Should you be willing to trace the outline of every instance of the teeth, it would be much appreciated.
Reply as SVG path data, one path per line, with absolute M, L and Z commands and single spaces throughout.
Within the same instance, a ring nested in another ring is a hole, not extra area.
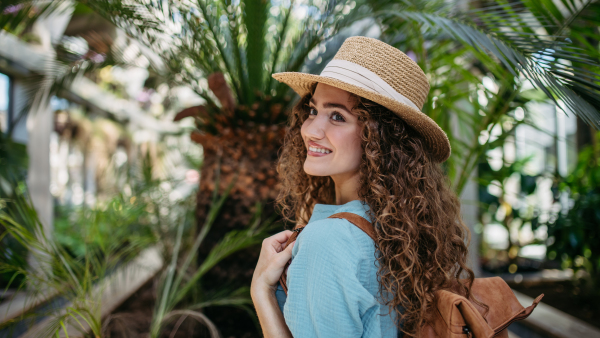
M 310 151 L 322 153 L 327 154 L 331 152 L 331 151 L 324 148 L 319 148 L 311 146 L 309 148 Z

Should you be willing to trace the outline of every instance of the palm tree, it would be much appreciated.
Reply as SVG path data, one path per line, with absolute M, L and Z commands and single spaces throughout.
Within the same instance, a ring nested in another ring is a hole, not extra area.
M 273 80 L 270 75 L 274 72 L 306 70 L 306 60 L 310 52 L 321 46 L 338 31 L 352 22 L 359 14 L 347 14 L 351 4 L 344 0 L 321 1 L 309 1 L 303 4 L 277 5 L 270 1 L 242 1 L 236 6 L 227 1 L 198 2 L 188 8 L 178 8 L 176 17 L 182 17 L 180 35 L 175 35 L 176 47 L 162 54 L 171 82 L 190 86 L 207 102 L 203 105 L 186 109 L 176 116 L 176 120 L 190 116 L 194 117 L 197 129 L 191 134 L 192 139 L 203 146 L 204 160 L 197 200 L 197 219 L 199 225 L 207 217 L 211 199 L 216 191 L 235 181 L 231 192 L 206 239 L 207 243 L 216 243 L 226 232 L 243 228 L 248 224 L 256 210 L 263 209 L 263 218 L 274 214 L 274 201 L 277 195 L 277 176 L 274 164 L 285 132 L 286 112 L 292 102 L 292 96 L 287 87 Z M 258 250 L 247 249 L 229 257 L 222 264 L 209 272 L 210 276 L 204 280 L 207 287 L 233 283 L 249 284 L 258 255 Z M 235 326 L 230 312 L 222 314 L 210 308 L 206 313 L 220 322 L 220 327 Z M 208 256 L 209 244 L 199 249 L 199 263 Z M 299 10 L 305 10 L 306 16 L 298 17 Z M 220 177 L 216 177 L 216 167 L 220 167 Z M 206 85 L 198 80 L 206 77 Z M 324 66 L 323 62 L 314 66 Z M 221 181 L 220 187 L 214 184 Z
M 172 27 L 172 35 L 163 39 L 169 43 L 153 50 L 162 57 L 165 67 L 162 80 L 171 84 L 188 85 L 205 100 L 205 104 L 185 109 L 176 116 L 175 120 L 193 116 L 197 127 L 190 137 L 203 146 L 204 159 L 197 201 L 197 218 L 200 225 L 206 217 L 213 194 L 236 180 L 230 195 L 223 208 L 224 213 L 217 218 L 214 229 L 207 237 L 208 243 L 215 243 L 227 231 L 240 228 L 248 224 L 255 209 L 264 204 L 266 216 L 273 213 L 273 202 L 277 194 L 277 181 L 274 163 L 285 132 L 286 111 L 292 102 L 292 97 L 287 87 L 273 80 L 270 75 L 279 71 L 298 71 L 304 68 L 309 53 L 359 16 L 359 12 L 350 11 L 358 5 L 345 0 L 311 1 L 300 4 L 279 4 L 269 1 L 242 1 L 238 4 L 228 1 L 199 1 L 167 9 L 156 7 L 146 9 L 151 13 L 170 12 L 164 19 L 167 27 Z M 227 260 L 227 270 L 217 270 L 212 279 L 216 285 L 231 281 L 249 282 L 257 256 L 255 251 L 248 251 Z M 203 259 L 209 253 L 201 248 L 199 260 Z M 215 177 L 216 166 L 220 166 L 220 178 Z M 305 11 L 305 16 L 299 16 L 299 11 Z M 216 180 L 221 182 L 221 187 L 215 185 Z

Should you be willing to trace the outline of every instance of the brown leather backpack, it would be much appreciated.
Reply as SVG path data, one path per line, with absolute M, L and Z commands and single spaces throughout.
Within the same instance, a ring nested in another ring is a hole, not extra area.
M 475 278 L 470 291 L 471 295 L 468 299 L 454 290 L 443 290 L 437 291 L 437 310 L 431 322 L 422 327 L 420 337 L 429 338 L 488 338 L 497 337 L 508 338 L 507 327 L 515 321 L 527 318 L 541 300 L 544 294 L 538 296 L 530 306 L 525 308 L 521 305 L 508 285 L 499 276 L 489 278 Z M 345 212 L 334 214 L 328 218 L 345 219 L 359 228 L 376 241 L 375 233 L 372 224 L 365 219 L 355 214 Z M 287 276 L 288 262 L 280 279 L 280 283 L 286 294 L 288 290 L 286 282 Z M 295 240 L 304 227 L 297 227 L 286 243 L 286 247 Z M 488 309 L 481 306 L 482 302 Z

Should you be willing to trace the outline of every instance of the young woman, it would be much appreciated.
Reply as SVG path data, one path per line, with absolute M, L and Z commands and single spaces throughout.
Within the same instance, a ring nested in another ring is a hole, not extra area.
M 446 135 L 435 122 L 420 111 L 427 97 L 429 86 L 426 76 L 416 63 L 400 51 L 376 39 L 354 37 L 346 40 L 336 55 L 319 76 L 300 73 L 278 73 L 274 78 L 291 86 L 302 97 L 290 116 L 290 124 L 278 165 L 282 186 L 279 202 L 285 217 L 305 227 L 293 244 L 283 248 L 292 231 L 284 231 L 264 240 L 252 283 L 251 293 L 265 337 L 396 337 L 400 334 L 415 335 L 428 320 L 434 303 L 434 291 L 451 285 L 461 276 L 473 281 L 473 273 L 466 265 L 468 231 L 461 220 L 459 200 L 450 189 L 440 165 L 450 155 L 450 146 Z M 346 220 L 327 218 L 340 211 L 353 213 L 373 223 L 377 239 L 376 243 L 363 231 Z M 287 296 L 278 282 L 285 265 L 291 259 L 287 273 Z

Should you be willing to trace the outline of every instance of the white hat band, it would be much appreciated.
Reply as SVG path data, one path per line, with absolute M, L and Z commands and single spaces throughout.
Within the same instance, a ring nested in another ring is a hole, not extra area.
M 419 111 L 421 110 L 409 99 L 395 90 L 386 82 L 373 72 L 357 64 L 348 61 L 335 59 L 329 62 L 320 75 L 326 77 L 333 78 L 385 96 L 407 105 Z

